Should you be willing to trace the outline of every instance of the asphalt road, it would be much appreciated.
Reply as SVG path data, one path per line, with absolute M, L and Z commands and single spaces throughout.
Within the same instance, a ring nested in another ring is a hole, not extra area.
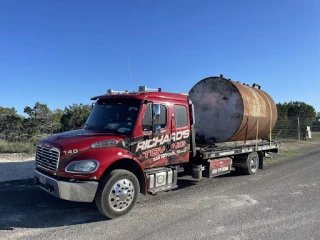
M 0 239 L 129 239 L 278 239 L 320 239 L 320 151 L 298 158 L 279 162 L 259 172 L 253 176 L 243 176 L 234 174 L 210 179 L 204 179 L 197 183 L 185 178 L 179 182 L 181 189 L 153 196 L 141 197 L 138 203 L 130 214 L 116 220 L 106 220 L 101 216 L 93 204 L 74 203 L 57 199 L 35 187 L 32 180 L 21 180 L 0 183 Z

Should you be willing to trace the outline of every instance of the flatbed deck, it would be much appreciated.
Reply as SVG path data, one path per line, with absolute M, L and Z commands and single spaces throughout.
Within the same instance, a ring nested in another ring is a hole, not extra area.
M 197 147 L 197 151 L 202 157 L 202 159 L 210 159 L 215 158 L 232 156 L 247 153 L 262 151 L 273 152 L 278 152 L 279 143 L 275 142 L 263 141 L 260 142 L 252 143 L 244 145 L 245 144 L 239 145 L 234 145 L 216 146 L 214 145 Z

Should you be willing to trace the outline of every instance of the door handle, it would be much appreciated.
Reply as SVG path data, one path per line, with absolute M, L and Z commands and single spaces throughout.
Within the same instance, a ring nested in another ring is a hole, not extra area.
M 169 150 L 171 149 L 171 144 L 169 143 L 166 144 L 166 149 Z

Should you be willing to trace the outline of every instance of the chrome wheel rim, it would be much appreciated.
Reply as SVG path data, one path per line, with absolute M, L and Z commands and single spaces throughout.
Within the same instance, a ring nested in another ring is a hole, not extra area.
M 113 210 L 118 211 L 122 211 L 129 207 L 133 201 L 135 193 L 134 190 L 134 186 L 132 182 L 130 180 L 126 179 L 121 179 L 116 182 L 113 186 L 110 192 L 109 197 L 109 202 Z
M 251 158 L 253 159 L 250 160 L 250 167 L 252 172 L 255 172 L 257 169 L 257 160 L 255 156 Z

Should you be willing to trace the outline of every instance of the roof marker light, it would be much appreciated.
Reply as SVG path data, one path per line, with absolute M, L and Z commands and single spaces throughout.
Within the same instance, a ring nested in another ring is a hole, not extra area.
M 108 89 L 107 92 L 107 94 L 121 94 L 126 92 L 124 91 L 116 91 L 112 89 Z
M 145 86 L 139 86 L 139 90 L 137 91 L 142 92 L 154 91 L 161 92 L 161 88 L 155 88 L 157 89 L 152 88 L 148 88 Z

